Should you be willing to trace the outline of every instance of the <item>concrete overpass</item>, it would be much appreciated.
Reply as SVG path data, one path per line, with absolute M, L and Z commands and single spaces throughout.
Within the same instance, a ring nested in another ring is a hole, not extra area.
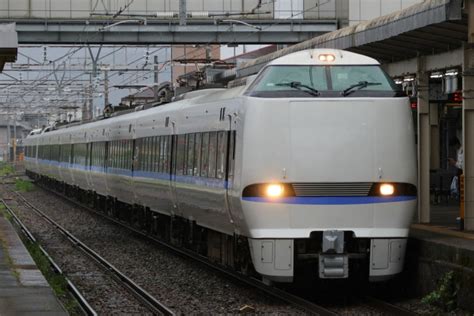
M 17 49 L 18 45 L 17 34 L 15 31 L 15 24 L 6 24 L 4 25 L 0 24 L 0 72 L 2 71 L 6 62 L 15 62 L 17 55 Z
M 83 43 L 100 44 L 224 44 L 232 43 L 251 44 L 290 44 L 303 41 L 338 28 L 338 21 L 347 21 L 348 1 L 334 0 L 319 2 L 301 2 L 298 7 L 289 6 L 283 2 L 278 4 L 268 1 L 244 0 L 239 1 L 213 0 L 192 1 L 180 0 L 171 1 L 166 0 L 114 1 L 82 0 L 69 1 L 47 0 L 31 0 L 27 1 L 4 0 L 0 2 L 0 22 L 16 22 L 19 44 L 79 44 Z

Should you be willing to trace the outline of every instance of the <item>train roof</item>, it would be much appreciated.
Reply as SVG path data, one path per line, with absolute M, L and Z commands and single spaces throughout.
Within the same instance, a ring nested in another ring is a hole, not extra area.
M 379 65 L 378 61 L 370 57 L 348 51 L 336 49 L 321 49 L 312 49 L 300 51 L 283 56 L 268 63 L 268 65 Z M 334 61 L 322 61 L 319 57 L 323 55 L 330 55 L 334 56 Z
M 38 138 L 43 140 L 43 136 L 47 136 L 43 141 L 47 138 L 51 138 L 59 140 L 71 140 L 74 142 L 79 142 L 85 140 L 89 136 L 95 136 L 97 141 L 105 140 L 108 136 L 106 131 L 111 128 L 123 130 L 128 133 L 129 125 L 135 122 L 146 122 L 151 119 L 154 122 L 155 115 L 179 115 L 180 110 L 188 109 L 220 100 L 226 100 L 236 98 L 242 94 L 247 86 L 238 86 L 238 87 L 227 89 L 213 89 L 201 90 L 189 93 L 184 97 L 176 101 L 164 105 L 105 119 L 89 122 L 82 124 L 65 126 L 60 129 L 52 129 L 49 127 L 41 133 L 30 133 L 26 140 L 32 140 Z M 159 126 L 154 129 L 159 129 Z M 117 139 L 121 138 L 118 135 Z

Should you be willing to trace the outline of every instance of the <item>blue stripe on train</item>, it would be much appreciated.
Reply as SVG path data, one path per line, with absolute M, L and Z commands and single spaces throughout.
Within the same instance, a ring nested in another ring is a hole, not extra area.
M 416 196 L 396 196 L 390 197 L 370 196 L 366 196 L 358 197 L 354 196 L 346 197 L 336 196 L 334 197 L 287 197 L 274 199 L 270 198 L 262 197 L 243 197 L 242 200 L 245 201 L 271 203 L 293 204 L 306 205 L 342 205 L 365 204 L 387 203 L 394 202 L 398 202 L 416 200 Z
M 91 171 L 100 173 L 120 175 L 130 177 L 138 177 L 150 179 L 158 179 L 170 181 L 170 174 L 168 173 L 141 171 L 133 171 L 133 174 L 130 170 L 119 168 L 114 168 L 110 167 L 106 168 L 93 166 L 87 167 L 83 165 L 79 164 L 59 163 L 55 161 L 41 159 L 37 159 L 40 164 L 44 164 L 58 166 L 58 165 L 63 168 L 70 168 L 83 171 Z M 175 182 L 197 185 L 217 189 L 226 189 L 228 186 L 228 182 L 223 179 L 201 177 L 195 176 L 173 175 L 172 178 Z

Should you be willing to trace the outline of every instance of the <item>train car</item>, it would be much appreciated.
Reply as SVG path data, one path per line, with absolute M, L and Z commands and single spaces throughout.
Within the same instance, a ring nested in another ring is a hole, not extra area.
M 340 279 L 363 276 L 372 281 L 385 280 L 402 271 L 409 226 L 416 206 L 416 162 L 414 130 L 408 98 L 402 94 L 374 59 L 347 51 L 328 49 L 315 49 L 297 52 L 271 61 L 254 77 L 248 78 L 245 85 L 232 88 L 193 91 L 179 96 L 169 104 L 124 115 L 31 135 L 26 139 L 28 175 L 45 180 L 90 201 L 105 212 L 171 242 L 196 251 L 216 261 L 246 273 L 255 272 L 268 282 L 292 282 L 300 278 Z

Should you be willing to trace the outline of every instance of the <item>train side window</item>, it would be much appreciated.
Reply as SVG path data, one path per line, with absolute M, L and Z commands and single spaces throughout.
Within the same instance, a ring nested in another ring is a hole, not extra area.
M 142 170 L 141 162 L 142 148 L 142 140 L 140 137 L 138 140 L 137 138 L 135 144 L 137 149 L 136 158 L 136 164 L 137 170 Z
M 209 158 L 209 133 L 207 132 L 202 134 L 201 151 L 201 167 L 200 174 L 203 178 L 208 176 Z
M 88 167 L 89 165 L 89 148 L 90 144 L 85 144 L 85 156 L 84 167 Z
M 98 161 L 100 149 L 100 143 L 98 142 L 94 142 L 96 143 L 91 143 L 92 149 L 92 151 L 91 166 L 98 167 Z
M 158 172 L 159 170 L 159 139 L 158 135 L 153 137 L 154 141 L 154 145 L 153 158 L 153 172 Z
M 127 170 L 127 146 L 128 141 L 126 140 L 122 140 L 121 143 L 121 157 L 122 159 L 121 164 L 121 168 L 125 170 L 126 168 Z
M 132 140 L 128 140 L 127 143 L 127 170 L 131 170 L 132 168 Z
M 118 168 L 119 157 L 118 154 L 119 154 L 118 147 L 118 141 L 113 141 L 113 154 L 112 158 L 113 164 L 113 168 Z
M 161 151 L 161 145 L 162 137 L 160 136 L 156 136 L 156 141 L 157 145 L 155 154 L 156 156 L 155 168 L 155 172 L 159 172 L 161 171 L 160 169 L 161 163 L 160 165 Z
M 165 152 L 165 167 L 166 173 L 171 173 L 171 160 L 172 142 L 172 137 L 171 135 L 167 135 L 165 141 L 166 139 Z
M 185 150 L 185 136 L 184 134 L 182 135 L 178 135 L 177 139 L 176 154 L 177 152 L 176 165 L 176 174 L 179 175 L 183 175 L 184 171 Z
M 129 140 L 129 170 L 131 171 L 133 169 L 134 153 L 134 142 L 133 140 Z
M 94 142 L 93 148 L 95 148 L 95 151 L 93 161 L 93 165 L 96 167 L 100 167 L 100 161 L 102 145 L 102 142 L 96 142 L 95 144 Z
M 129 142 L 128 140 L 124 140 L 123 143 L 123 169 L 128 170 L 128 166 L 129 158 L 128 159 L 129 152 L 128 148 Z
M 229 147 L 228 166 L 228 172 L 227 170 L 228 175 L 228 179 L 229 181 L 233 178 L 234 174 L 235 156 L 236 136 L 236 131 L 229 131 L 229 138 L 230 140 Z
M 126 140 L 124 144 L 124 169 L 129 170 L 130 168 L 130 140 Z
M 217 150 L 217 132 L 210 132 L 209 141 L 209 162 L 208 177 L 213 178 L 217 177 L 216 176 L 216 170 Z
M 149 171 L 152 172 L 153 170 L 154 161 L 155 159 L 154 154 L 155 148 L 154 137 L 150 136 L 149 139 Z
M 159 160 L 159 172 L 166 172 L 165 163 L 165 154 L 166 156 L 165 148 L 166 136 L 160 136 L 160 141 Z
M 112 167 L 112 162 L 111 157 L 113 157 L 112 152 L 113 146 L 113 142 L 111 141 L 109 141 L 107 147 L 107 159 L 106 164 L 107 162 L 107 167 Z
M 96 150 L 97 145 L 95 145 L 95 144 L 91 142 L 89 145 L 90 155 L 89 154 L 90 158 L 89 167 L 94 165 L 95 154 L 94 154 Z
M 187 147 L 189 136 L 189 134 L 185 134 L 184 137 L 184 142 L 185 140 L 183 151 L 183 175 L 187 175 L 187 160 L 188 152 Z
M 117 140 L 116 143 L 117 159 L 116 164 L 116 168 L 120 169 L 121 167 L 121 141 L 119 140 Z
M 140 138 L 136 140 L 136 144 L 137 152 L 136 156 L 137 162 L 137 170 L 143 170 L 142 155 L 143 157 L 143 140 L 144 139 Z
M 201 156 L 201 149 L 202 137 L 202 133 L 196 133 L 195 139 L 194 154 L 194 170 L 193 175 L 196 176 L 200 176 Z
M 120 169 L 121 167 L 121 159 L 122 161 L 121 154 L 121 141 L 119 140 L 118 139 L 116 143 L 117 155 L 117 163 L 116 168 Z
M 119 168 L 120 167 L 119 163 L 120 163 L 120 145 L 118 140 L 114 142 L 115 151 L 114 160 L 115 168 Z
M 170 161 L 170 136 L 164 136 L 162 142 L 162 152 L 161 150 L 162 156 L 159 162 L 162 164 L 162 168 L 163 172 L 168 173 L 170 172 L 169 159 Z
M 151 165 L 152 147 L 152 141 L 151 137 L 146 137 L 147 142 L 145 143 L 147 144 L 146 151 L 146 171 L 151 171 Z
M 151 171 L 152 169 L 152 154 L 153 150 L 152 137 L 147 137 L 147 171 Z
M 110 142 L 110 159 L 109 159 L 111 167 L 114 168 L 115 168 L 116 153 L 115 150 L 115 141 L 111 141 L 113 142 Z
M 157 154 L 159 150 L 158 145 L 159 147 L 159 144 L 156 136 L 153 136 L 153 146 L 152 159 L 153 163 L 152 167 L 152 171 L 155 172 L 157 171 L 157 166 L 158 158 Z
M 193 175 L 194 171 L 194 152 L 195 138 L 195 134 L 189 134 L 188 136 L 187 149 L 187 174 L 191 176 Z
M 165 136 L 159 136 L 159 143 L 158 162 L 158 172 L 165 172 L 164 161 L 164 157 L 165 153 L 164 149 L 165 143 Z
M 149 137 L 149 143 L 148 160 L 148 171 L 152 171 L 153 167 L 153 149 L 154 151 L 153 137 Z
M 147 171 L 148 169 L 148 139 L 146 136 L 143 140 L 143 171 Z
M 227 134 L 225 131 L 222 131 L 218 132 L 218 139 L 217 144 L 218 142 L 217 163 L 217 178 L 220 179 L 224 179 L 225 177 L 225 167 L 227 151 Z
M 115 168 L 120 168 L 120 141 L 118 140 L 116 141 L 115 142 L 115 153 L 116 151 L 115 157 L 117 157 L 113 160 L 115 160 Z
M 150 153 L 149 152 L 150 142 L 148 137 L 146 137 L 142 140 L 144 140 L 143 155 L 143 165 L 144 165 L 143 169 L 144 171 L 148 171 L 149 169 L 149 157 Z
M 121 140 L 120 143 L 120 169 L 125 169 L 126 164 L 127 160 L 126 157 L 127 141 L 125 140 Z

